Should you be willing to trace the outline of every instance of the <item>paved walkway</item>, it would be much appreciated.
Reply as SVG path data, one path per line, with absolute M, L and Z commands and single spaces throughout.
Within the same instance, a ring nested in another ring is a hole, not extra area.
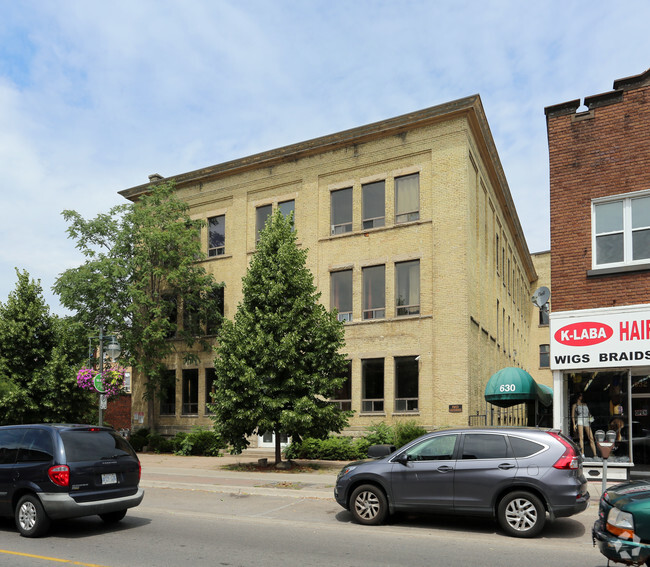
M 313 467 L 309 472 L 297 472 L 279 471 L 274 468 L 274 454 L 273 450 L 249 449 L 240 455 L 225 455 L 221 457 L 188 457 L 169 454 L 139 453 L 142 469 L 141 486 L 145 488 L 170 488 L 200 490 L 214 492 L 278 495 L 280 490 L 283 496 L 307 498 L 333 499 L 333 491 L 337 473 L 346 462 L 330 461 L 295 461 L 299 464 L 304 464 Z M 268 459 L 269 466 L 262 472 L 246 470 L 246 466 L 258 464 L 259 459 Z
M 221 457 L 180 456 L 169 454 L 139 453 L 142 469 L 141 486 L 145 488 L 172 488 L 236 494 L 241 493 L 274 496 L 280 495 L 301 498 L 333 499 L 333 490 L 338 472 L 349 461 L 295 461 L 299 464 L 308 465 L 308 472 L 304 472 L 306 467 L 300 472 L 277 471 L 274 467 L 274 451 L 265 449 L 248 449 L 240 455 L 225 455 Z M 598 506 L 602 488 L 602 481 L 590 481 L 591 507 Z M 256 465 L 260 459 L 267 459 L 270 466 L 263 472 L 246 470 L 247 465 Z

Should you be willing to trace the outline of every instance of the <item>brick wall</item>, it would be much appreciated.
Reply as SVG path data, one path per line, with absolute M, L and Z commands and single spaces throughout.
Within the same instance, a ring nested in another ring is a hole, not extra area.
M 116 398 L 110 399 L 105 410 L 103 419 L 105 424 L 109 424 L 117 430 L 131 428 L 131 394 L 123 394 Z
M 637 84 L 585 99 L 590 111 L 576 113 L 579 101 L 546 109 L 550 160 L 550 189 L 552 301 L 553 311 L 561 311 L 636 304 L 650 302 L 650 279 L 647 271 L 623 272 L 605 275 L 589 275 L 588 271 L 592 269 L 591 212 L 592 199 L 650 189 L 650 88 L 645 72 Z

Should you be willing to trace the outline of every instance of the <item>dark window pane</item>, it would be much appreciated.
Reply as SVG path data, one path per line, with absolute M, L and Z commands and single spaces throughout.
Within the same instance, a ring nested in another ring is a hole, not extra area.
M 217 300 L 217 308 L 215 312 L 210 312 L 206 313 L 206 335 L 212 335 L 217 333 L 220 327 L 221 322 L 224 315 L 224 286 L 215 290 L 211 293 L 212 297 Z
M 130 456 L 135 457 L 135 453 L 125 440 L 116 432 L 101 430 L 97 431 L 83 430 L 61 431 L 61 437 L 65 450 L 67 462 L 73 462 L 96 461 L 111 457 Z
M 408 450 L 407 459 L 417 461 L 426 460 L 448 460 L 452 459 L 457 439 L 457 434 L 437 436 L 423 441 Z
M 198 369 L 183 369 L 182 374 L 182 414 L 198 414 Z
M 285 201 L 278 204 L 278 207 L 283 216 L 288 217 L 293 211 L 295 220 L 295 200 L 288 200 L 290 201 Z
M 650 230 L 637 230 L 632 233 L 633 243 L 632 241 L 633 256 L 632 260 L 641 260 L 650 258 Z
M 596 258 L 597 264 L 605 264 L 618 262 L 622 262 L 624 259 L 624 252 L 623 245 L 624 239 L 622 233 L 596 237 Z
M 0 465 L 5 464 L 11 464 L 15 463 L 17 458 L 19 449 L 26 430 L 24 429 L 8 429 L 0 431 Z
M 271 215 L 272 211 L 272 204 L 261 206 L 256 208 L 256 240 L 259 240 L 260 233 L 264 229 L 267 219 Z
M 385 181 L 381 181 L 373 183 L 362 185 L 363 213 L 363 228 L 366 229 L 381 227 L 385 225 Z
M 362 361 L 362 412 L 379 412 L 383 411 L 384 385 L 384 359 L 367 359 Z
M 385 265 L 363 268 L 363 319 L 369 319 L 381 318 L 385 317 Z
M 31 429 L 26 431 L 18 457 L 18 462 L 37 462 L 50 461 L 53 457 L 54 451 L 52 438 L 49 431 L 42 429 Z
M 509 452 L 505 436 L 501 435 L 483 434 L 466 434 L 464 441 L 462 459 L 485 459 L 508 458 Z
M 544 446 L 535 442 L 517 437 L 511 436 L 510 441 L 514 454 L 515 458 L 524 458 L 535 454 L 543 450 Z
M 214 217 L 208 219 L 208 256 L 211 257 L 225 254 L 225 215 L 222 215 Z
M 167 369 L 162 378 L 160 394 L 160 415 L 175 415 L 176 387 L 176 372 L 172 369 Z
M 207 414 L 212 413 L 208 407 L 213 401 L 212 395 L 214 392 L 215 372 L 215 368 L 205 368 L 205 405 L 206 403 L 205 412 Z
M 418 411 L 419 382 L 419 364 L 416 356 L 395 358 L 395 411 Z
M 339 321 L 352 321 L 352 270 L 343 270 L 345 271 L 331 272 L 331 309 L 337 309 Z
M 542 368 L 548 368 L 550 365 L 550 345 L 546 344 L 542 344 L 540 347 L 540 359 L 539 366 Z
M 343 372 L 343 376 L 345 376 L 345 381 L 341 387 L 336 391 L 332 398 L 332 400 L 338 403 L 340 409 L 347 411 L 351 409 L 351 400 L 352 396 L 351 391 L 352 365 L 352 361 L 347 361 L 345 369 Z
M 352 231 L 352 188 L 347 188 L 341 190 L 331 191 L 331 234 L 339 234 Z

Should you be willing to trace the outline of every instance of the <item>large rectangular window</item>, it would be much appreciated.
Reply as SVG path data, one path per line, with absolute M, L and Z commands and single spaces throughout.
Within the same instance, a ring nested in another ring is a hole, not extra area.
M 208 256 L 211 257 L 217 256 L 225 254 L 225 215 L 219 215 L 208 219 Z
M 362 185 L 362 220 L 364 229 L 370 229 L 385 226 L 385 181 L 374 182 Z
M 348 360 L 343 374 L 345 378 L 345 382 L 337 391 L 332 398 L 332 402 L 336 403 L 342 411 L 347 411 L 351 410 L 351 400 L 352 396 L 351 391 L 352 361 Z
M 295 200 L 289 200 L 278 203 L 278 207 L 280 211 L 284 217 L 289 217 L 290 213 L 294 213 L 294 220 L 295 218 Z
M 198 369 L 183 369 L 182 374 L 182 415 L 193 415 L 198 414 Z
M 176 373 L 174 369 L 169 369 L 164 372 L 161 383 L 160 394 L 160 415 L 175 415 L 176 411 Z
M 396 264 L 396 316 L 420 314 L 420 265 L 419 260 L 415 260 Z
M 384 359 L 366 359 L 361 361 L 362 365 L 362 398 L 361 411 L 365 413 L 380 412 L 384 412 Z
M 385 265 L 375 266 L 363 268 L 363 319 L 376 319 L 385 317 Z
M 419 357 L 413 356 L 407 357 L 395 357 L 395 412 L 418 412 L 419 378 Z
M 344 270 L 342 271 L 332 272 L 330 276 L 331 294 L 331 309 L 338 309 L 338 321 L 352 321 L 352 278 L 353 274 L 352 270 Z
M 256 241 L 258 241 L 260 236 L 261 231 L 264 229 L 267 219 L 271 216 L 272 212 L 272 204 L 256 207 Z
M 611 267 L 650 262 L 650 195 L 593 203 L 593 267 Z
M 401 177 L 395 178 L 395 222 L 400 223 L 419 220 L 419 174 L 417 173 Z
M 337 190 L 331 192 L 331 234 L 335 235 L 352 231 L 352 209 L 353 211 L 352 203 L 353 191 L 351 187 L 345 189 Z

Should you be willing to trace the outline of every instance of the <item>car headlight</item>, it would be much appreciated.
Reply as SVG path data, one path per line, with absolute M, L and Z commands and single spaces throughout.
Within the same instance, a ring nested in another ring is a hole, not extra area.
M 348 467 L 344 467 L 339 473 L 337 477 L 337 480 L 348 474 L 357 467 L 355 466 L 346 466 Z
M 606 530 L 622 539 L 631 540 L 634 538 L 634 520 L 632 514 L 623 511 L 616 508 L 611 508 L 607 515 L 606 522 Z

